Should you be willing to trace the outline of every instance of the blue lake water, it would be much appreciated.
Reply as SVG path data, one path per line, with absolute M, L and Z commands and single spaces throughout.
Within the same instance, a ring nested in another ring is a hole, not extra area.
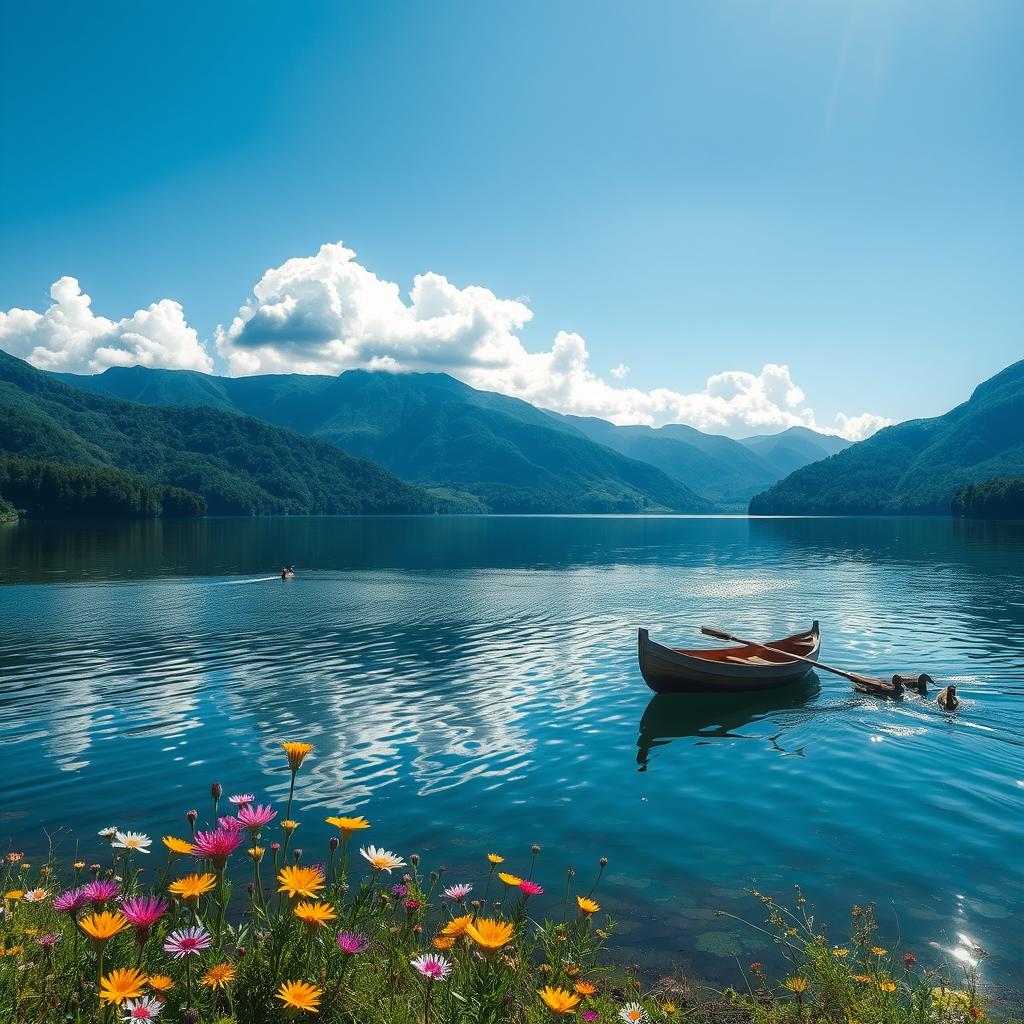
M 760 906 L 743 891 L 752 884 L 787 899 L 798 882 L 839 940 L 852 902 L 877 901 L 890 945 L 898 938 L 922 960 L 969 956 L 963 935 L 991 951 L 980 970 L 992 989 L 1016 987 L 1024 888 L 1024 525 L 927 520 L 471 517 L 463 518 L 212 520 L 197 523 L 25 524 L 0 530 L 0 843 L 40 850 L 49 831 L 63 851 L 100 849 L 95 830 L 108 824 L 183 835 L 186 808 L 206 809 L 210 782 L 282 801 L 289 781 L 277 741 L 304 738 L 317 744 L 297 786 L 298 843 L 314 858 L 329 834 L 324 815 L 358 811 L 373 820 L 372 841 L 446 865 L 451 881 L 480 876 L 483 854 L 495 849 L 525 871 L 532 842 L 543 844 L 536 875 L 559 910 L 567 863 L 588 880 L 602 854 L 611 862 L 597 895 L 619 921 L 615 949 L 655 973 L 676 964 L 714 981 L 736 980 L 736 960 L 771 959 L 759 936 L 714 911 L 760 920 Z M 820 618 L 823 660 L 868 672 L 921 671 L 958 686 L 963 708 L 950 717 L 930 699 L 887 703 L 854 694 L 843 680 L 823 674 L 769 696 L 653 698 L 636 669 L 636 627 L 673 646 L 700 645 L 699 625 L 712 622 L 764 639 L 792 632 Z M 293 582 L 272 576 L 283 562 L 298 566 Z

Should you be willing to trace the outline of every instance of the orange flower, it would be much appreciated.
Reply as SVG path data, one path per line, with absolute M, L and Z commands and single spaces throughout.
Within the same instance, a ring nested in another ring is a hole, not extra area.
M 482 918 L 470 923 L 466 927 L 466 934 L 479 946 L 486 955 L 490 955 L 511 941 L 514 929 L 511 923 L 489 918 Z
M 99 998 L 101 1003 L 106 1004 L 112 1003 L 119 1005 L 127 999 L 142 995 L 146 977 L 135 967 L 117 969 L 102 978 Z
M 574 1013 L 580 1001 L 580 997 L 564 989 L 547 986 L 538 993 L 549 1010 L 556 1015 L 566 1015 Z
M 597 986 L 588 981 L 582 980 L 575 983 L 574 990 L 582 996 L 589 996 L 594 995 L 597 991 Z
M 443 935 L 454 939 L 463 935 L 472 921 L 472 916 L 468 914 L 456 917 L 446 924 L 442 930 Z
M 313 744 L 302 742 L 288 741 L 281 744 L 287 756 L 288 762 L 292 772 L 296 773 L 304 760 L 313 749 Z

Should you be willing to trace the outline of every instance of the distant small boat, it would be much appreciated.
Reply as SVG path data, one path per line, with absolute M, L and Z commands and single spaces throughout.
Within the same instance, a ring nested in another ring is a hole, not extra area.
M 281 570 L 281 580 L 291 579 L 294 578 L 295 574 L 294 569 L 288 567 Z
M 638 650 L 640 670 L 648 686 L 656 693 L 694 693 L 759 691 L 787 685 L 804 677 L 813 668 L 804 662 L 786 656 L 785 651 L 803 658 L 817 659 L 820 647 L 819 623 L 815 620 L 810 630 L 781 639 L 768 642 L 768 646 L 779 649 L 777 653 L 759 645 L 749 645 L 718 649 L 672 649 L 650 641 L 648 629 L 640 628 L 638 635 Z

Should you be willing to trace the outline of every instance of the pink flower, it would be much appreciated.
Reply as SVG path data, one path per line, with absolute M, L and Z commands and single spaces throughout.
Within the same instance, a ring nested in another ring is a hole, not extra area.
M 462 883 L 450 886 L 444 890 L 444 895 L 455 901 L 460 902 L 466 898 L 472 891 L 473 887 L 472 884 Z
M 526 896 L 541 895 L 544 891 L 542 887 L 538 884 L 529 880 L 520 880 L 519 887 Z
M 53 904 L 54 909 L 58 911 L 74 914 L 87 902 L 88 898 L 85 892 L 85 887 L 76 887 L 66 891 L 54 899 Z
M 237 820 L 243 827 L 248 829 L 254 834 L 270 822 L 278 815 L 269 805 L 258 805 L 256 806 L 244 806 L 237 812 Z
M 445 957 L 435 954 L 425 954 L 411 960 L 409 964 L 423 976 L 433 982 L 446 980 L 452 969 L 452 965 Z
M 212 939 L 211 934 L 201 927 L 194 926 L 173 931 L 168 937 L 164 945 L 164 950 L 177 960 L 186 956 L 197 955 L 210 946 Z
M 599 1014 L 593 1010 L 586 1010 L 581 1013 L 581 1018 L 589 1024 L 598 1020 Z
M 126 1015 L 120 1019 L 125 1022 L 157 1020 L 161 1013 L 164 1005 L 154 997 L 148 995 L 133 999 L 128 999 L 121 1008 Z
M 410 912 L 414 912 L 420 908 L 421 903 L 418 899 L 411 898 L 404 900 L 403 905 L 406 910 Z
M 52 948 L 55 944 L 61 940 L 62 936 L 60 934 L 48 933 L 39 937 L 38 944 L 46 949 Z
M 236 807 L 243 808 L 254 802 L 255 798 L 253 794 L 237 794 L 228 797 L 229 802 Z
M 236 817 L 229 815 L 218 818 L 218 826 L 222 829 L 233 831 L 239 830 L 243 827 L 241 823 Z
M 117 882 L 106 880 L 95 880 L 83 885 L 83 892 L 86 900 L 90 901 L 95 909 L 102 910 L 107 901 L 115 898 L 119 893 L 120 886 Z
M 139 938 L 144 939 L 148 937 L 150 928 L 162 917 L 167 910 L 169 905 L 167 899 L 150 896 L 131 898 L 123 901 L 120 907 L 120 912 L 134 927 Z
M 342 952 L 351 955 L 364 953 L 368 947 L 368 939 L 363 934 L 340 931 L 337 937 L 338 946 Z
M 406 897 L 408 890 L 406 885 L 400 883 L 392 886 L 391 889 L 391 893 L 397 897 Z
M 243 840 L 239 830 L 233 830 L 220 828 L 216 830 L 196 832 L 193 842 L 193 856 L 200 859 L 205 858 L 211 859 L 217 868 L 223 868 L 229 856 Z

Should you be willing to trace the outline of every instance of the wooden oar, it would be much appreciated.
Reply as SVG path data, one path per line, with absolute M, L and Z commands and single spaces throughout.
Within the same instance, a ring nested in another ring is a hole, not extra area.
M 788 658 L 802 661 L 812 666 L 846 678 L 859 687 L 864 688 L 873 693 L 890 694 L 895 695 L 903 692 L 903 683 L 896 676 L 891 683 L 876 677 L 870 677 L 854 673 L 762 643 L 743 639 L 723 630 L 708 626 L 703 626 L 700 631 L 705 635 L 747 646 L 753 646 L 776 653 Z

